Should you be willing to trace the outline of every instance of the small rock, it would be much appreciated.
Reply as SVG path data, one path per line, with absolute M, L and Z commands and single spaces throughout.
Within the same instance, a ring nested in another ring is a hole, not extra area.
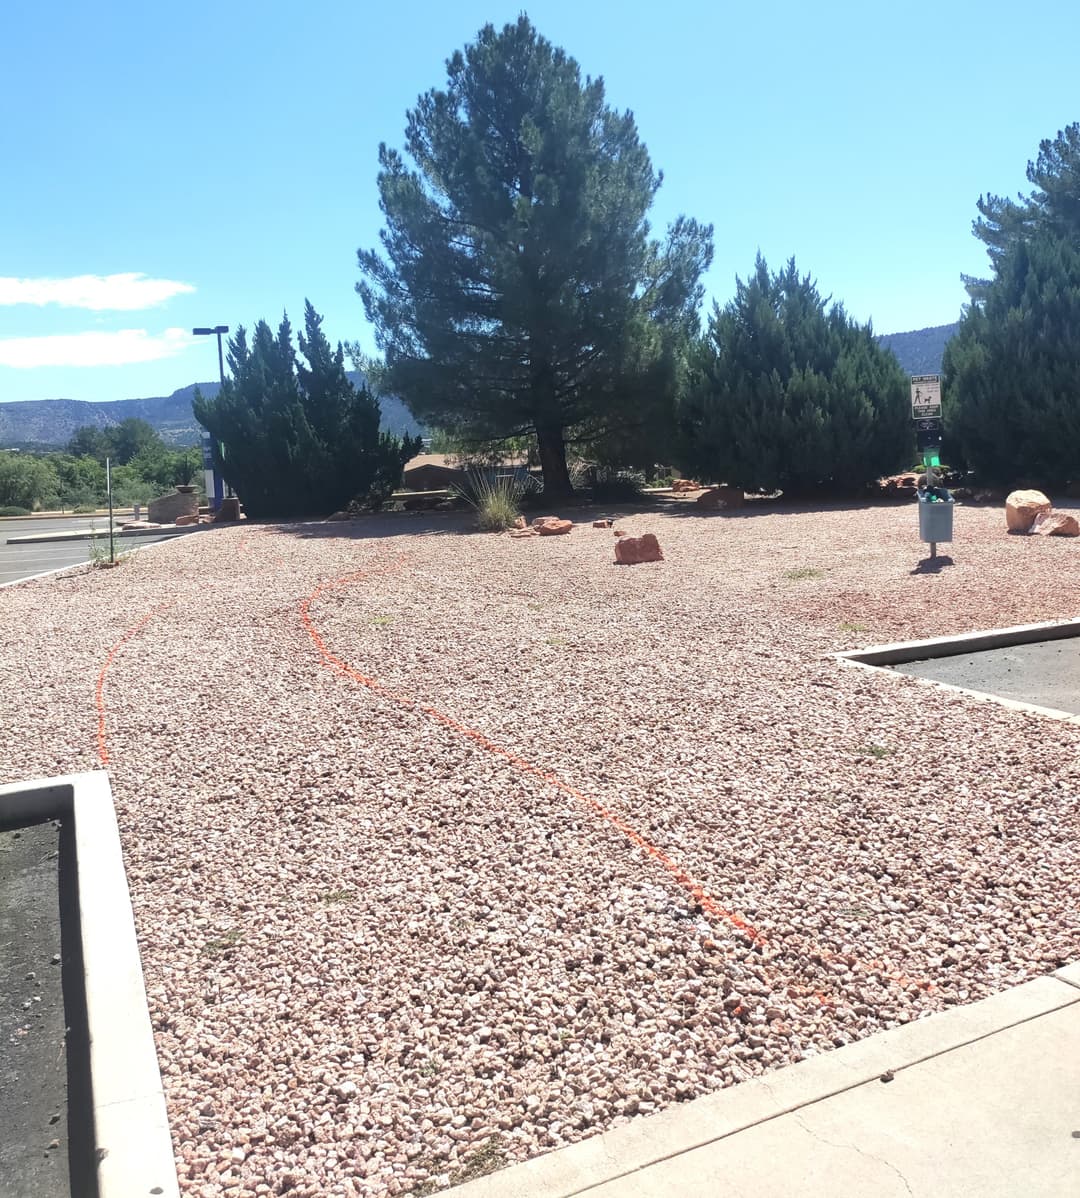
M 551 519 L 539 526 L 533 525 L 541 536 L 563 535 L 569 533 L 573 527 L 573 522 L 568 520 Z
M 613 527 L 613 520 L 609 519 L 600 519 L 593 521 L 592 527 L 599 529 L 608 529 Z
M 1073 537 L 1080 536 L 1080 522 L 1075 515 L 1065 512 L 1055 512 L 1051 512 L 1037 516 L 1031 529 L 1032 532 L 1040 535 Z

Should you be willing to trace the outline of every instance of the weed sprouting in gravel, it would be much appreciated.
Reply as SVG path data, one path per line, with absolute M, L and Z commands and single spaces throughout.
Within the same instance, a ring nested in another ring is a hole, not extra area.
M 348 889 L 337 889 L 323 893 L 320 897 L 321 901 L 326 905 L 333 905 L 351 902 L 356 899 L 356 892 Z
M 220 937 L 207 941 L 202 947 L 201 952 L 204 956 L 213 957 L 221 956 L 230 949 L 235 947 L 243 936 L 242 929 L 234 928 L 228 930 Z
M 821 579 L 825 577 L 825 571 L 819 568 L 809 567 L 802 567 L 785 570 L 783 577 L 789 581 L 801 581 Z
M 838 625 L 839 631 L 858 634 L 870 633 L 871 629 L 866 625 L 861 623 L 848 621 L 843 621 Z
M 892 755 L 893 750 L 883 745 L 873 743 L 869 743 L 859 747 L 855 750 L 858 755 L 870 757 L 877 759 L 882 759 Z

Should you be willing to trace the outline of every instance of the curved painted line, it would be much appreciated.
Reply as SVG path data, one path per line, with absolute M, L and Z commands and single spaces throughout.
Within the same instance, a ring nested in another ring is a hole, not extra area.
M 104 766 L 110 763 L 106 731 L 106 707 L 104 693 L 104 686 L 107 673 L 119 651 L 127 642 L 140 632 L 153 617 L 172 604 L 167 604 L 153 609 L 134 625 L 126 631 L 110 649 L 105 662 L 98 676 L 95 688 L 95 701 L 98 719 L 97 736 L 99 759 Z
M 520 772 L 534 777 L 590 808 L 651 857 L 675 880 L 714 921 L 724 922 L 748 938 L 753 945 L 764 947 L 764 937 L 745 919 L 724 907 L 677 862 L 619 815 L 552 772 L 537 766 L 493 741 L 482 733 L 460 722 L 436 708 L 391 690 L 376 679 L 362 673 L 331 652 L 311 616 L 312 605 L 328 590 L 340 588 L 373 572 L 361 570 L 318 585 L 300 604 L 301 620 L 325 665 L 403 708 L 418 711 L 476 744 L 484 750 L 507 761 Z

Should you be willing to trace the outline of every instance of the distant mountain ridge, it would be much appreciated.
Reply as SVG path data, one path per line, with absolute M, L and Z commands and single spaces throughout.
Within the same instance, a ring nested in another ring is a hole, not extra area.
M 197 444 L 203 433 L 192 412 L 192 401 L 196 387 L 207 397 L 214 397 L 219 389 L 218 381 L 187 385 L 168 396 L 99 402 L 59 399 L 0 402 L 0 447 L 42 451 L 59 449 L 66 445 L 79 427 L 89 426 L 99 428 L 114 426 L 129 418 L 139 418 L 151 424 L 169 446 L 180 447 Z M 380 399 L 383 429 L 397 435 L 419 435 L 424 431 L 401 401 L 392 396 Z M 359 386 L 363 381 L 362 372 L 349 372 L 350 379 Z
M 910 375 L 941 373 L 945 347 L 950 338 L 957 332 L 959 325 L 955 322 L 941 326 L 934 326 L 907 332 L 881 335 L 877 339 L 882 346 L 891 350 L 898 359 L 905 372 Z

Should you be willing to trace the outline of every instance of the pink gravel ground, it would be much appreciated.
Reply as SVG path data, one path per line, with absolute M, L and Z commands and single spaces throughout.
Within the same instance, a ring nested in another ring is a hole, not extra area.
M 350 525 L 215 528 L 136 556 L 117 570 L 79 572 L 2 591 L 3 782 L 100 767 L 95 684 L 123 634 L 154 614 L 115 651 L 102 685 L 104 732 L 183 1191 L 198 1195 L 423 1193 L 948 1006 L 974 1000 L 1080 957 L 1079 729 L 933 689 L 914 679 L 839 667 L 831 653 L 874 643 L 1077 615 L 1080 543 L 1006 536 L 1001 510 L 958 508 L 952 567 L 923 576 L 912 506 L 808 511 L 759 510 L 747 515 L 631 514 L 618 526 L 659 535 L 665 562 L 617 568 L 610 532 L 581 525 L 568 537 L 525 540 L 470 532 L 461 518 L 372 517 Z

